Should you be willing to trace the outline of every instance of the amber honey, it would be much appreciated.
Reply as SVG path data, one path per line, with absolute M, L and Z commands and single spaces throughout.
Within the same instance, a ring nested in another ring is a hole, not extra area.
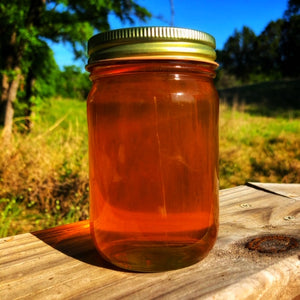
M 91 231 L 96 248 L 105 259 L 122 268 L 146 272 L 160 271 L 184 267 L 194 263 L 205 257 L 215 243 L 218 225 L 218 98 L 213 82 L 215 65 L 199 61 L 184 60 L 180 59 L 147 59 L 100 61 L 89 68 L 93 84 L 88 100 L 89 153 L 90 165 L 90 213 Z

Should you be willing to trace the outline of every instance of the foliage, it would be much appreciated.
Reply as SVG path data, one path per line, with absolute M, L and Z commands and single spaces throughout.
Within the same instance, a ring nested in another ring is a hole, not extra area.
M 59 77 L 57 83 L 56 95 L 67 98 L 71 98 L 85 100 L 89 92 L 91 86 L 91 82 L 90 82 L 88 73 L 82 73 L 80 68 L 75 66 L 66 66 L 62 72 L 60 72 Z
M 13 223 L 16 218 L 20 216 L 22 211 L 19 205 L 19 203 L 17 203 L 16 199 L 12 198 L 12 199 L 1 198 L 3 199 L 0 199 L 0 206 L 1 210 L 0 217 L 0 223 L 2 224 L 0 228 L 0 237 L 4 237 L 8 235 L 12 230 L 12 227 L 11 229 Z
M 3 117 L 5 129 L 4 133 L 9 139 L 12 128 L 12 117 L 14 113 L 13 103 L 16 99 L 17 92 L 22 84 L 25 85 L 23 99 L 28 107 L 26 117 L 30 117 L 32 100 L 37 97 L 41 98 L 52 93 L 43 82 L 43 73 L 49 71 L 49 59 L 50 50 L 46 43 L 49 40 L 56 42 L 62 42 L 71 44 L 76 58 L 84 56 L 86 51 L 86 42 L 95 32 L 109 30 L 108 15 L 113 13 L 123 21 L 134 22 L 134 18 L 145 21 L 151 14 L 133 0 L 89 0 L 85 1 L 77 0 L 2 0 L 0 6 L 0 73 L 2 77 L 1 100 L 0 110 Z M 38 78 L 40 82 L 37 87 L 35 86 Z
M 93 35 L 94 30 L 101 31 L 108 30 L 110 27 L 108 23 L 108 13 L 114 13 L 123 21 L 127 20 L 134 24 L 133 15 L 144 22 L 151 14 L 144 8 L 140 6 L 132 0 L 107 0 L 109 1 L 95 0 L 84 1 L 76 0 L 47 0 L 27 0 L 23 1 L 15 0 L 11 1 L 3 0 L 0 5 L 1 18 L 0 19 L 2 38 L 2 50 L 7 49 L 10 45 L 10 38 L 15 33 L 17 42 L 13 45 L 18 48 L 22 46 L 28 51 L 32 51 L 42 43 L 41 37 L 57 42 L 61 41 L 71 43 L 77 58 L 85 54 L 85 47 L 87 39 Z M 35 60 L 35 55 L 30 59 Z M 28 56 L 25 63 L 28 63 Z M 15 51 L 19 49 L 12 49 Z
M 40 117 L 40 111 L 46 99 L 56 96 L 66 98 L 70 98 L 82 100 L 86 100 L 91 84 L 88 73 L 83 73 L 79 67 L 75 66 L 66 66 L 62 72 L 55 62 L 52 50 L 46 45 L 44 51 L 37 51 L 37 55 L 43 55 L 47 60 L 40 60 L 41 63 L 36 63 L 31 67 L 38 69 L 39 76 L 37 78 L 33 87 L 30 91 L 29 104 L 27 100 L 28 95 L 26 93 L 26 83 L 23 81 L 18 92 L 18 97 L 15 103 L 15 117 L 18 121 L 18 129 L 25 129 L 26 118 L 23 117 L 29 109 L 33 110 L 29 119 L 33 120 Z
M 221 67 L 224 71 L 219 73 L 218 83 L 219 87 L 224 88 L 228 87 L 228 75 L 233 76 L 243 83 L 252 83 L 265 81 L 276 80 L 287 77 L 292 78 L 298 77 L 300 73 L 300 60 L 299 56 L 300 48 L 300 17 L 299 12 L 300 8 L 300 4 L 299 0 L 290 0 L 286 11 L 283 16 L 283 18 L 276 21 L 271 21 L 260 35 L 256 36 L 254 32 L 249 28 L 244 26 L 241 31 L 235 30 L 234 34 L 228 38 L 223 50 L 218 52 L 218 57 Z M 235 85 L 234 81 L 231 86 Z
M 292 16 L 297 15 L 299 14 L 300 8 L 300 1 L 298 0 L 289 0 L 288 3 L 288 7 L 284 14 L 284 17 L 288 19 Z
M 33 87 L 32 96 L 37 97 L 43 98 L 47 98 L 52 97 L 56 95 L 57 87 L 56 89 L 57 81 L 57 76 L 60 71 L 58 66 L 54 58 L 54 53 L 44 41 L 41 41 L 40 46 L 33 49 L 28 53 L 26 53 L 25 61 L 29 61 L 31 59 L 28 56 L 34 55 L 34 59 L 31 64 L 30 71 L 34 73 L 34 78 L 36 78 L 36 83 Z
M 283 20 L 280 19 L 275 22 L 270 22 L 266 27 L 262 33 L 258 36 L 257 41 L 257 48 L 255 54 L 257 57 L 258 73 L 263 75 L 270 80 L 279 79 L 281 78 L 281 59 L 282 59 L 280 51 L 278 51 L 281 45 L 282 34 Z
M 26 58 L 34 53 L 35 60 L 31 62 L 26 71 L 27 76 L 23 76 L 21 82 L 18 92 L 15 104 L 15 117 L 20 118 L 26 116 L 30 117 L 27 112 L 32 109 L 36 114 L 30 116 L 31 118 L 38 117 L 38 112 L 44 99 L 55 96 L 57 93 L 57 83 L 59 79 L 60 70 L 55 61 L 53 52 L 44 41 L 42 41 L 36 48 L 31 51 L 25 51 L 24 64 L 25 64 L 31 60 Z
M 280 50 L 282 54 L 282 71 L 284 76 L 291 76 L 295 77 L 300 75 L 300 60 L 299 56 L 300 50 L 300 20 L 299 9 L 298 11 L 298 15 L 291 16 L 289 20 L 285 20 L 282 30 L 282 37 Z
M 244 81 L 248 80 L 250 74 L 256 72 L 256 58 L 253 54 L 256 48 L 256 36 L 254 32 L 248 27 L 244 26 L 241 32 L 235 30 L 234 34 L 227 41 L 222 52 L 221 60 L 224 67 L 228 72 L 233 74 Z

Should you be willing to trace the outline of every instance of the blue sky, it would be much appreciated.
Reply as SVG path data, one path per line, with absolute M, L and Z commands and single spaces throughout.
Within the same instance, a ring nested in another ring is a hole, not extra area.
M 288 0 L 173 0 L 175 13 L 174 20 L 174 26 L 181 27 L 204 31 L 213 35 L 216 39 L 217 45 L 217 49 L 222 49 L 228 37 L 233 34 L 235 29 L 241 30 L 244 25 L 250 27 L 257 35 L 261 33 L 268 23 L 273 20 L 274 21 L 282 17 L 284 12 L 287 8 Z M 138 0 L 137 2 L 148 9 L 154 17 L 146 23 L 138 22 L 134 26 L 170 26 L 171 18 L 170 0 Z M 66 65 L 78 65 L 84 68 L 84 62 L 80 61 L 74 61 L 74 57 L 72 51 L 71 46 L 62 44 L 51 44 L 50 46 L 54 52 L 55 58 L 60 68 Z M 109 15 L 109 21 L 112 29 L 114 29 L 131 26 L 127 23 L 123 24 L 113 15 Z

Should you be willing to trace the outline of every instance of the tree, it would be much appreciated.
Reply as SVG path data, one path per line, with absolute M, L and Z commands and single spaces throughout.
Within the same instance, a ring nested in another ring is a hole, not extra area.
M 246 26 L 240 31 L 236 30 L 232 36 L 227 41 L 219 56 L 221 67 L 225 70 L 219 75 L 225 74 L 229 79 L 228 75 L 233 75 L 239 80 L 245 83 L 250 82 L 278 79 L 284 77 L 297 77 L 300 73 L 300 59 L 299 55 L 300 49 L 300 0 L 289 0 L 287 9 L 284 14 L 283 18 L 276 21 L 271 21 L 259 36 L 255 36 L 254 32 Z
M 299 76 L 300 72 L 300 60 L 299 56 L 300 50 L 300 0 L 289 0 L 287 9 L 284 14 L 284 22 L 282 30 L 282 35 L 280 47 L 280 51 L 282 56 L 282 70 L 284 75 L 294 77 Z
M 257 49 L 256 53 L 257 57 L 257 61 L 260 69 L 259 72 L 261 74 L 266 78 L 273 79 L 277 79 L 282 77 L 282 56 L 279 50 L 282 36 L 282 32 L 284 21 L 280 19 L 276 21 L 271 21 L 266 27 L 262 33 L 257 37 Z
M 256 57 L 255 53 L 257 48 L 257 39 L 255 33 L 248 27 L 244 26 L 241 32 L 235 30 L 234 34 L 226 42 L 221 56 L 223 68 L 229 73 L 234 75 L 238 78 L 245 82 L 248 80 L 251 73 L 255 72 L 257 66 L 256 61 Z
M 23 104 L 23 115 L 25 118 L 25 126 L 28 132 L 32 129 L 33 123 L 32 121 L 33 117 L 33 112 L 38 110 L 40 105 L 44 99 L 56 95 L 57 83 L 59 80 L 60 70 L 54 58 L 54 54 L 45 41 L 40 40 L 37 46 L 32 49 L 28 48 L 25 52 L 23 58 L 22 74 L 24 78 L 17 95 L 17 100 Z M 31 60 L 33 56 L 35 60 Z
M 74 98 L 82 100 L 86 99 L 90 88 L 91 83 L 89 79 L 88 73 L 82 73 L 80 68 L 76 66 L 72 65 L 73 66 L 65 66 L 63 71 L 59 74 L 59 80 L 57 83 L 57 88 L 56 93 L 61 96 L 65 98 Z
M 86 41 L 95 31 L 104 31 L 109 29 L 108 16 L 110 13 L 114 13 L 123 21 L 134 22 L 134 16 L 139 19 L 144 21 L 151 15 L 148 11 L 140 6 L 133 0 L 20 0 L 2 0 L 0 4 L 0 33 L 1 43 L 0 50 L 1 58 L 0 65 L 2 78 L 1 89 L 1 108 L 4 120 L 4 127 L 3 134 L 6 140 L 11 136 L 14 109 L 13 104 L 16 98 L 20 83 L 23 78 L 30 74 L 32 64 L 36 59 L 33 50 L 43 46 L 44 41 L 51 40 L 55 42 L 69 42 L 73 47 L 75 56 L 78 58 L 84 54 Z
M 289 20 L 292 16 L 299 15 L 300 9 L 300 0 L 289 0 L 288 3 L 288 7 L 284 14 L 284 18 L 288 20 Z

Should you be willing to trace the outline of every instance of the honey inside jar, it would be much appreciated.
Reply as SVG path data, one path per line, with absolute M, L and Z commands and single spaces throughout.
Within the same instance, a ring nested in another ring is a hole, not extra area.
M 218 224 L 218 97 L 213 84 L 215 66 L 207 63 L 176 59 L 141 59 L 139 60 L 117 60 L 100 62 L 89 68 L 93 85 L 88 99 L 89 156 L 90 162 L 90 215 L 91 231 L 96 248 L 105 259 L 119 267 L 136 271 L 149 272 L 169 270 L 187 266 L 197 262 L 205 256 L 213 246 L 216 240 Z

